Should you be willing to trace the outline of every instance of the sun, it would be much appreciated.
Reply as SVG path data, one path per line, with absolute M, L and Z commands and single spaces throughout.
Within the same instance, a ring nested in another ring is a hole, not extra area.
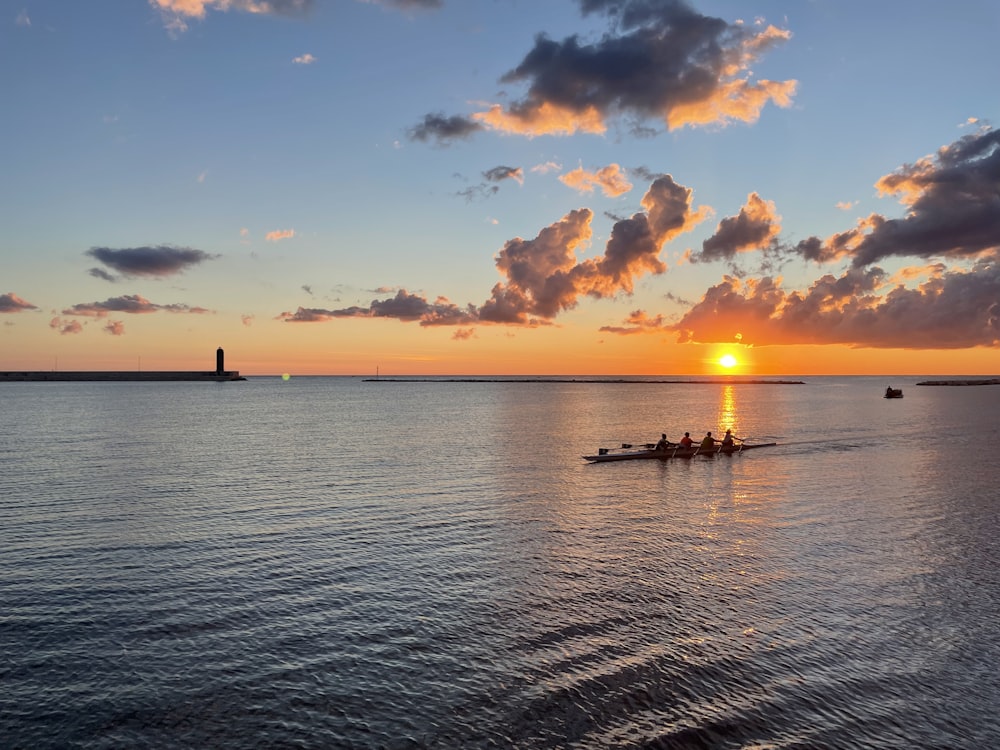
M 733 355 L 729 354 L 724 354 L 718 361 L 719 365 L 727 369 L 731 369 L 737 365 L 737 360 Z

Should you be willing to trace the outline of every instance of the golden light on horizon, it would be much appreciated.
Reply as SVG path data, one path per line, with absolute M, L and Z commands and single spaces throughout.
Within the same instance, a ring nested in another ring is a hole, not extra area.
M 722 367 L 726 369 L 731 369 L 737 365 L 738 363 L 735 357 L 731 354 L 726 353 L 718 359 L 718 364 Z

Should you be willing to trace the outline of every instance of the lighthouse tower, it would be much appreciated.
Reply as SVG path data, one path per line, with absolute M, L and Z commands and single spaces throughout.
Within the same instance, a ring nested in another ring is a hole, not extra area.
M 221 346 L 217 349 L 216 356 L 216 374 L 221 376 L 224 372 L 224 352 Z

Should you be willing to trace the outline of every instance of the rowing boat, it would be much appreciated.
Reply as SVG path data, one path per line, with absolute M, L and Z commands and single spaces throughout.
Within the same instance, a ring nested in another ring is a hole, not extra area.
M 656 450 L 652 448 L 647 448 L 636 450 L 626 450 L 632 447 L 626 443 L 621 449 L 614 449 L 600 448 L 597 455 L 584 455 L 584 459 L 593 463 L 602 462 L 650 459 L 668 460 L 675 458 L 691 458 L 697 456 L 709 456 L 721 454 L 725 455 L 738 454 L 748 450 L 776 446 L 777 442 L 744 444 L 729 447 L 722 446 L 702 449 L 699 445 L 688 448 L 675 447 L 664 450 Z

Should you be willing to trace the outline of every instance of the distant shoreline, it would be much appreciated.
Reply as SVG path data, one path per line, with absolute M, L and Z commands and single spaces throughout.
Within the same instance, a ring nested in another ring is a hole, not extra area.
M 393 383 L 560 383 L 593 384 L 701 384 L 726 385 L 804 385 L 806 381 L 794 380 L 752 380 L 702 379 L 698 380 L 684 379 L 645 379 L 644 380 L 621 378 L 612 379 L 539 377 L 539 378 L 407 378 L 391 377 L 393 378 L 366 378 L 362 382 Z

